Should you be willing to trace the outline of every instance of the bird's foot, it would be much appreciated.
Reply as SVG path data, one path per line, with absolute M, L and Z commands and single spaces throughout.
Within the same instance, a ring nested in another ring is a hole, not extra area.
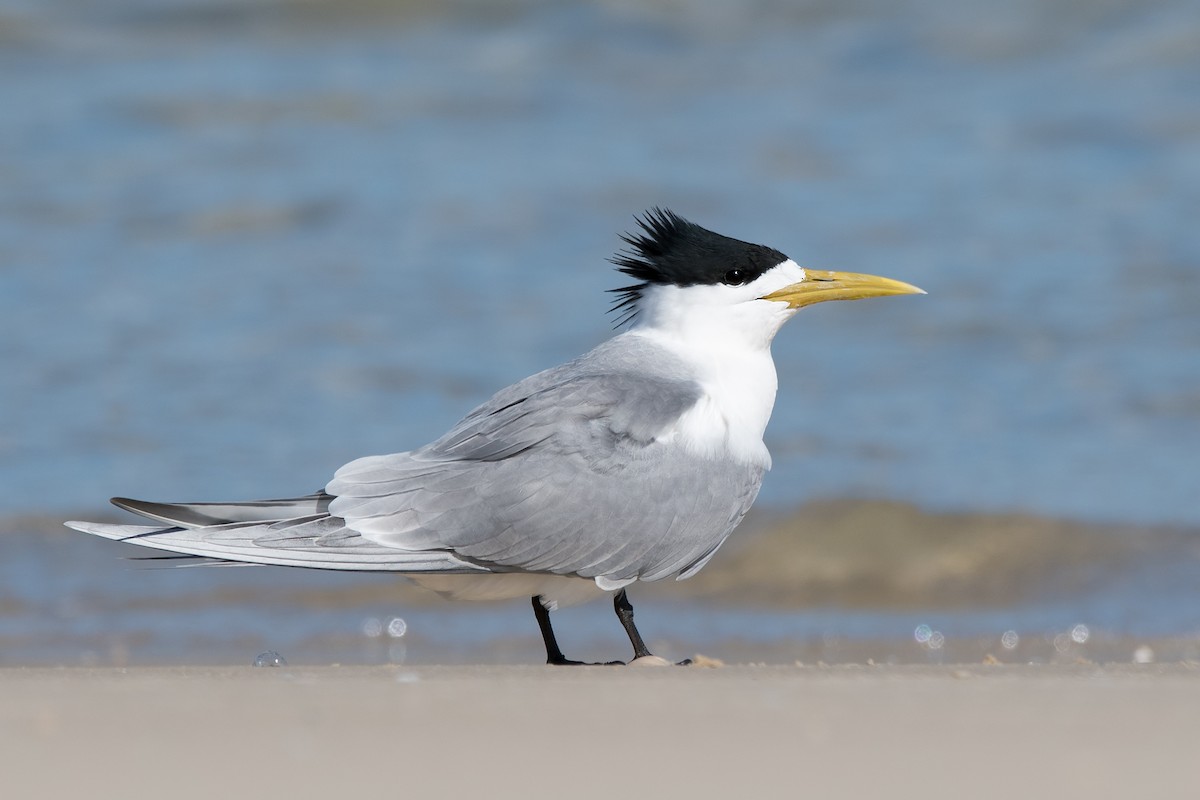
M 634 658 L 628 663 L 620 660 L 605 662 L 586 662 L 568 659 L 564 657 L 553 659 L 548 659 L 546 663 L 553 666 L 621 666 L 642 667 L 687 666 L 693 664 L 692 659 L 684 659 L 678 662 L 671 662 L 659 656 L 648 654 Z
M 692 659 L 685 659 L 681 661 L 673 663 L 661 657 L 649 654 L 635 658 L 633 661 L 629 662 L 629 666 L 644 667 L 681 666 L 686 666 L 692 663 Z
M 548 659 L 546 664 L 556 666 L 622 666 L 626 663 L 622 661 L 596 662 L 585 662 L 568 659 L 564 657 Z

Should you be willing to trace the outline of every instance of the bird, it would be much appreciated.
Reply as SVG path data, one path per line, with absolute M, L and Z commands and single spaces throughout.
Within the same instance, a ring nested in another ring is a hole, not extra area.
M 153 522 L 148 525 L 65 522 L 73 530 L 217 563 L 232 562 L 338 570 L 395 572 L 447 598 L 465 600 L 529 598 L 550 665 L 580 664 L 564 656 L 550 621 L 552 610 L 609 596 L 637 660 L 654 659 L 636 626 L 627 589 L 640 582 L 691 578 L 711 560 L 754 503 L 772 460 L 763 438 L 777 394 L 777 374 L 770 348 L 777 331 L 802 308 L 827 301 L 926 293 L 909 283 L 871 275 L 804 268 L 779 250 L 714 233 L 660 206 L 633 217 L 637 228 L 620 236 L 625 246 L 609 260 L 628 281 L 612 291 L 617 334 L 576 359 L 533 375 L 497 392 L 433 442 L 413 450 L 358 458 L 337 469 L 322 490 L 304 496 L 245 502 L 159 503 L 115 497 L 112 504 Z

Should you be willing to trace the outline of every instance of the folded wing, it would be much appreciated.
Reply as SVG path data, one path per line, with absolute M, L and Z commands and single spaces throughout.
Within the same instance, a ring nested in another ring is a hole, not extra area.
M 702 388 L 664 354 L 642 348 L 635 353 L 621 352 L 621 336 L 577 361 L 533 376 L 500 392 L 432 444 L 412 452 L 361 458 L 342 467 L 322 492 L 298 498 L 240 503 L 163 504 L 115 498 L 116 505 L 162 524 L 152 527 L 69 522 L 77 530 L 159 549 L 216 559 L 332 569 L 456 573 L 529 571 L 594 578 L 604 587 L 695 571 L 713 554 L 752 504 L 762 478 L 764 466 L 692 455 L 674 439 L 677 422 L 702 397 Z

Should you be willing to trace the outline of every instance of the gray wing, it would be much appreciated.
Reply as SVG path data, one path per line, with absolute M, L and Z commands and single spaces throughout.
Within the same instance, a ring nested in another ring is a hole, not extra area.
M 670 356 L 646 343 L 618 337 L 576 361 L 532 377 L 498 393 L 439 440 L 415 452 L 362 458 L 341 468 L 325 492 L 299 498 L 239 503 L 167 504 L 115 499 L 118 506 L 164 524 L 151 527 L 68 521 L 76 530 L 149 547 L 213 559 L 349 570 L 384 570 L 405 573 L 471 573 L 522 570 L 594 577 L 606 588 L 639 578 L 650 580 L 677 572 L 684 578 L 701 568 L 743 516 L 757 493 L 765 467 L 691 456 L 671 440 L 675 422 L 701 397 L 701 389 Z
M 330 516 L 322 510 L 330 498 L 321 493 L 303 498 L 239 503 L 209 503 L 169 504 L 114 498 L 115 505 L 145 517 L 163 521 L 165 525 L 127 525 L 72 521 L 64 524 L 75 530 L 123 542 L 201 558 L 262 564 L 360 571 L 463 573 L 487 573 L 487 567 L 472 564 L 445 551 L 411 552 L 397 550 L 366 539 L 347 528 L 344 520 Z
M 442 438 L 416 452 L 363 458 L 342 467 L 325 489 L 333 498 L 328 509 L 369 540 L 406 551 L 445 550 L 469 560 L 507 568 L 604 578 L 613 582 L 657 578 L 704 563 L 737 524 L 758 492 L 763 467 L 691 456 L 670 439 L 674 424 L 702 395 L 698 384 L 661 363 L 652 374 L 617 370 L 602 357 L 542 373 L 505 390 L 467 416 Z

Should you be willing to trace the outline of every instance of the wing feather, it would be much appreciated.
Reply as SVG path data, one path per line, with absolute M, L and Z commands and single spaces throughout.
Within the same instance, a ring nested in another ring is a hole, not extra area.
M 534 376 L 497 394 L 435 442 L 414 452 L 361 459 L 342 468 L 325 490 L 334 496 L 329 510 L 372 541 L 409 550 L 447 549 L 471 560 L 507 568 L 625 579 L 682 568 L 714 549 L 732 529 L 749 486 L 756 491 L 764 470 L 761 466 L 708 459 L 686 453 L 669 436 L 680 417 L 700 399 L 703 389 L 663 352 L 650 365 L 631 370 L 629 357 L 594 351 L 591 358 Z
M 496 394 L 436 441 L 416 451 L 360 458 L 340 468 L 322 492 L 301 498 L 235 503 L 167 504 L 118 499 L 113 502 L 161 524 L 144 526 L 67 523 L 78 530 L 163 550 L 214 559 L 340 569 L 430 573 L 463 573 L 529 571 L 594 578 L 602 588 L 615 588 L 639 578 L 648 580 L 683 571 L 682 578 L 703 566 L 744 515 L 757 492 L 766 465 L 692 454 L 673 438 L 679 419 L 703 397 L 703 390 L 675 355 L 626 333 L 570 364 L 535 375 Z
M 358 571 L 427 572 L 454 574 L 490 572 L 491 568 L 473 563 L 446 551 L 409 552 L 378 544 L 346 529 L 342 520 L 325 516 L 274 524 L 236 523 L 199 528 L 105 524 L 73 521 L 67 522 L 67 526 L 79 531 L 160 550 L 213 559 L 275 565 Z

